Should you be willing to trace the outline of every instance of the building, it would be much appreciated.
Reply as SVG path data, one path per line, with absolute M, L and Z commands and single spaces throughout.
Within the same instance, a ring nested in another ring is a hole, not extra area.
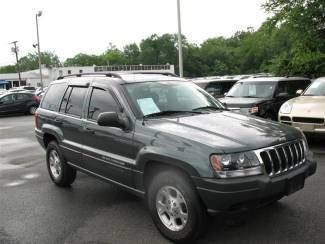
M 143 65 L 122 65 L 100 66 L 93 66 L 59 67 L 55 67 L 51 68 L 45 67 L 42 68 L 42 73 L 43 83 L 44 87 L 49 86 L 50 82 L 57 79 L 58 77 L 73 74 L 85 73 L 104 72 L 133 72 L 137 71 L 154 72 L 158 72 L 175 73 L 174 66 L 169 64 L 163 65 Z M 9 89 L 15 87 L 24 86 L 28 85 L 37 87 L 41 86 L 39 69 L 35 70 L 21 72 L 21 83 L 19 80 L 18 73 L 14 73 L 0 74 L 0 89 Z

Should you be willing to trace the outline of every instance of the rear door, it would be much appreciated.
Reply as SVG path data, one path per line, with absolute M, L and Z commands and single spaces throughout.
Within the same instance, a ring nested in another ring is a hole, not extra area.
M 0 97 L 0 114 L 14 113 L 18 111 L 15 108 L 14 99 L 13 94 L 9 94 L 5 96 L 4 95 L 1 99 Z
M 135 164 L 135 148 L 133 142 L 133 131 L 126 131 L 119 128 L 100 126 L 97 123 L 97 119 L 100 113 L 107 112 L 114 112 L 121 113 L 121 107 L 112 91 L 98 87 L 92 87 L 90 93 L 90 99 L 86 111 L 86 117 L 84 131 L 84 154 L 85 168 L 88 170 L 104 177 L 128 186 L 132 186 L 133 180 L 131 170 L 131 166 Z
M 58 115 L 55 117 L 55 121 L 61 129 L 63 136 L 63 140 L 61 144 L 61 147 L 67 160 L 72 163 L 78 166 L 83 166 L 82 153 L 83 146 L 82 139 L 84 121 L 81 118 L 85 99 L 88 87 L 82 86 L 69 86 L 64 95 L 59 111 Z
M 31 103 L 33 94 L 21 93 L 18 93 L 14 94 L 14 99 L 15 107 L 18 111 L 23 112 L 29 111 L 27 110 L 30 103 Z

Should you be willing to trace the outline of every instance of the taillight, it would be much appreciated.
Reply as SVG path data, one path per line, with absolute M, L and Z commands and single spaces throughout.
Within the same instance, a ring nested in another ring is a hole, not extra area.
M 34 116 L 35 128 L 38 128 L 38 113 L 36 112 L 35 111 Z
M 35 95 L 34 97 L 33 95 L 33 100 L 38 103 L 40 103 L 40 97 Z

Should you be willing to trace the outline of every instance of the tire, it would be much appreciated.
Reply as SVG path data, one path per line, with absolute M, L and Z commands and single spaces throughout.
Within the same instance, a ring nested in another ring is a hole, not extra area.
M 76 170 L 67 164 L 65 158 L 64 158 L 60 149 L 56 141 L 51 141 L 48 145 L 46 151 L 47 167 L 51 180 L 57 185 L 61 187 L 67 187 L 69 186 L 75 181 L 76 177 Z
M 29 114 L 34 115 L 38 107 L 36 106 L 31 106 L 30 108 L 29 106 L 28 112 Z
M 149 210 L 154 223 L 161 234 L 168 239 L 176 243 L 188 243 L 196 239 L 201 234 L 205 227 L 207 217 L 207 213 L 190 181 L 188 180 L 187 176 L 180 172 L 173 170 L 166 170 L 154 175 L 153 180 L 150 182 L 147 193 L 147 198 Z M 174 223 L 168 227 L 167 227 L 169 223 Z M 174 219 L 174 222 L 169 220 Z
M 274 115 L 270 113 L 266 113 L 264 116 L 265 119 L 269 120 L 276 121 L 276 119 Z

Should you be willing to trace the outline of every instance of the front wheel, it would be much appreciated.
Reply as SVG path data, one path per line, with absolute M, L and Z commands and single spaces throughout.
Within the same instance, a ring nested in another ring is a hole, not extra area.
M 187 243 L 196 239 L 204 228 L 206 220 L 206 211 L 202 205 L 200 200 L 194 188 L 185 175 L 180 172 L 172 170 L 168 170 L 159 173 L 151 178 L 153 179 L 148 188 L 147 196 L 149 209 L 154 223 L 161 234 L 171 241 L 179 243 Z

